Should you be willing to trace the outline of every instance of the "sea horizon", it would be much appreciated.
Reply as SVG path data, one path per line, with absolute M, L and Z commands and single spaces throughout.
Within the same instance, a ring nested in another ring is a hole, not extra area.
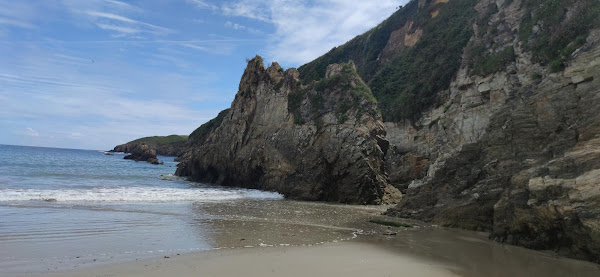
M 94 149 L 74 148 L 59 147 L 51 146 L 44 146 L 28 145 L 8 144 L 0 143 L 0 146 L 8 146 L 23 147 L 42 148 L 56 149 L 73 150 L 92 151 L 104 151 L 106 152 L 112 150 L 112 149 L 103 150 L 101 149 Z

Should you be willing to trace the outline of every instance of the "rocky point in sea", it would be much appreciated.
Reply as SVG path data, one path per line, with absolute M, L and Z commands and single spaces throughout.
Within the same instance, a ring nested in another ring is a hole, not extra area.
M 131 149 L 130 150 L 130 154 L 124 157 L 124 159 L 129 159 L 137 161 L 145 161 L 152 164 L 160 164 L 157 158 L 155 150 L 149 146 L 145 144 L 140 144 L 135 147 Z

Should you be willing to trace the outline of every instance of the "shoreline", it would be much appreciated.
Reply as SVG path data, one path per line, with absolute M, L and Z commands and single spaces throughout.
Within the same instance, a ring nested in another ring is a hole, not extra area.
M 119 260 L 85 264 L 75 268 L 48 272 L 18 273 L 8 276 L 21 277 L 61 276 L 75 277 L 123 276 L 127 277 L 158 276 L 232 276 L 237 275 L 250 276 L 323 276 L 327 275 L 352 277 L 365 276 L 460 276 L 464 277 L 493 276 L 598 276 L 600 272 L 600 265 L 588 262 L 561 257 L 547 251 L 537 251 L 515 246 L 502 244 L 487 240 L 485 233 L 429 226 L 405 229 L 376 226 L 361 233 L 354 239 L 304 245 L 270 245 L 227 247 L 215 248 L 193 252 L 171 253 L 164 256 L 146 257 L 137 259 Z M 385 230 L 398 231 L 396 236 L 384 235 Z
M 464 276 L 454 272 L 458 270 L 449 265 L 408 255 L 400 255 L 389 252 L 370 243 L 353 240 L 312 246 L 286 246 L 221 249 L 216 249 L 171 256 L 167 256 L 78 268 L 59 272 L 15 275 L 15 277 L 62 276 L 68 277 L 117 276 L 137 277 L 148 276 L 238 276 L 324 276 L 328 275 L 335 276 L 357 277 L 362 276 L 395 276 L 399 274 L 410 276 L 435 277 L 440 276 Z

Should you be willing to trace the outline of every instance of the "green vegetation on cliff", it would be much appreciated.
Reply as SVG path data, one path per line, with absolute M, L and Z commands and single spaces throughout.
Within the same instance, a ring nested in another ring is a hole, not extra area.
M 288 110 L 294 117 L 294 123 L 300 125 L 312 120 L 319 124 L 318 118 L 334 106 L 336 116 L 340 124 L 345 122 L 348 118 L 348 112 L 355 111 L 355 117 L 358 121 L 364 112 L 368 110 L 364 105 L 365 102 L 375 104 L 377 101 L 370 89 L 359 76 L 352 62 L 341 64 L 341 71 L 337 74 L 311 83 L 305 86 L 297 92 L 290 94 L 288 98 Z M 344 93 L 349 92 L 349 94 L 340 94 L 334 99 L 324 99 L 324 95 L 336 94 L 340 92 Z M 302 106 L 306 98 L 309 100 L 305 104 L 311 108 Z
M 340 46 L 334 48 L 324 55 L 298 69 L 302 83 L 306 84 L 324 77 L 327 65 L 354 61 L 359 75 L 365 80 L 377 99 L 385 121 L 416 120 L 425 109 L 443 103 L 438 94 L 448 88 L 462 63 L 463 53 L 467 53 L 465 61 L 473 74 L 488 75 L 503 69 L 516 58 L 514 47 L 489 39 L 502 30 L 501 24 L 492 22 L 492 18 L 499 13 L 499 7 L 491 1 L 478 16 L 474 8 L 478 0 L 452 0 L 445 4 L 430 0 L 412 0 L 376 27 Z M 520 25 L 518 35 L 524 50 L 531 52 L 534 62 L 548 65 L 553 73 L 562 70 L 574 51 L 584 44 L 591 28 L 600 26 L 600 5 L 597 0 L 523 0 L 519 4 L 525 15 Z M 477 24 L 478 34 L 487 38 L 469 43 L 474 33 L 473 23 Z M 407 37 L 417 38 L 413 46 L 406 44 Z M 505 1 L 501 9 L 515 4 L 511 1 Z
M 418 1 L 412 1 L 376 27 L 366 33 L 355 38 L 344 45 L 334 49 L 314 61 L 299 68 L 303 83 L 321 79 L 324 75 L 327 64 L 341 63 L 353 60 L 357 66 L 357 71 L 370 87 L 374 96 L 378 100 L 384 121 L 399 121 L 405 119 L 416 119 L 422 111 L 436 102 L 436 93 L 448 88 L 452 78 L 460 66 L 462 53 L 472 34 L 471 24 L 476 14 L 474 7 L 477 0 L 454 0 L 444 4 L 433 5 L 431 1 L 425 1 L 425 8 L 418 8 Z M 409 31 L 422 30 L 422 34 L 414 46 L 407 47 L 386 61 L 382 56 L 393 32 L 407 25 L 413 26 Z M 428 7 L 439 7 L 439 14 L 433 18 Z
M 514 49 L 512 46 L 498 52 L 488 56 L 483 56 L 480 54 L 476 55 L 478 56 L 477 60 L 474 65 L 472 71 L 477 74 L 485 76 L 486 75 L 492 74 L 502 69 L 509 63 L 515 60 L 515 54 Z
M 229 112 L 229 108 L 222 111 L 214 118 L 207 122 L 203 124 L 195 130 L 190 134 L 189 139 L 190 141 L 197 142 L 201 143 L 204 137 L 213 130 L 220 126 L 222 122 L 225 117 Z
M 356 37 L 345 44 L 341 46 L 333 48 L 329 52 L 313 61 L 298 68 L 300 75 L 301 81 L 306 84 L 314 80 L 319 80 L 325 76 L 326 68 L 329 64 L 340 63 L 344 63 L 352 60 L 357 66 L 359 74 L 367 83 L 376 72 L 379 65 L 378 58 L 385 47 L 393 31 L 405 25 L 408 20 L 417 13 L 418 8 L 417 1 L 411 1 L 404 6 L 376 27 L 365 33 Z
M 134 140 L 130 142 L 127 143 L 130 144 L 138 144 L 157 145 L 178 144 L 182 144 L 186 142 L 188 138 L 188 136 L 184 135 L 170 135 L 168 136 L 158 136 L 146 137 Z
M 182 135 L 172 135 L 168 136 L 158 136 L 146 137 L 134 140 L 127 143 L 116 146 L 112 151 L 119 152 L 124 152 L 129 153 L 140 152 L 139 147 L 145 145 L 156 152 L 155 154 L 167 156 L 178 156 L 182 152 L 185 147 L 187 142 L 188 136 Z
M 534 61 L 549 65 L 551 70 L 556 73 L 564 68 L 564 63 L 570 59 L 573 52 L 584 44 L 589 32 L 590 28 L 600 26 L 600 3 L 596 0 L 527 0 L 522 2 L 522 9 L 526 12 L 521 24 L 519 34 L 519 38 L 524 43 L 524 47 L 532 52 Z

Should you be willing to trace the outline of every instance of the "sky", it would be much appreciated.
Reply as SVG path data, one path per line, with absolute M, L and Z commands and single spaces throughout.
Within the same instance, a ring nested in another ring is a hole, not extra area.
M 0 144 L 105 150 L 140 137 L 157 135 L 188 134 L 229 106 L 235 95 L 248 58 L 261 55 L 268 64 L 275 60 L 284 68 L 297 67 L 318 57 L 333 48 L 374 27 L 390 15 L 408 0 L 355 1 L 351 0 L 219 0 L 0 0 Z

